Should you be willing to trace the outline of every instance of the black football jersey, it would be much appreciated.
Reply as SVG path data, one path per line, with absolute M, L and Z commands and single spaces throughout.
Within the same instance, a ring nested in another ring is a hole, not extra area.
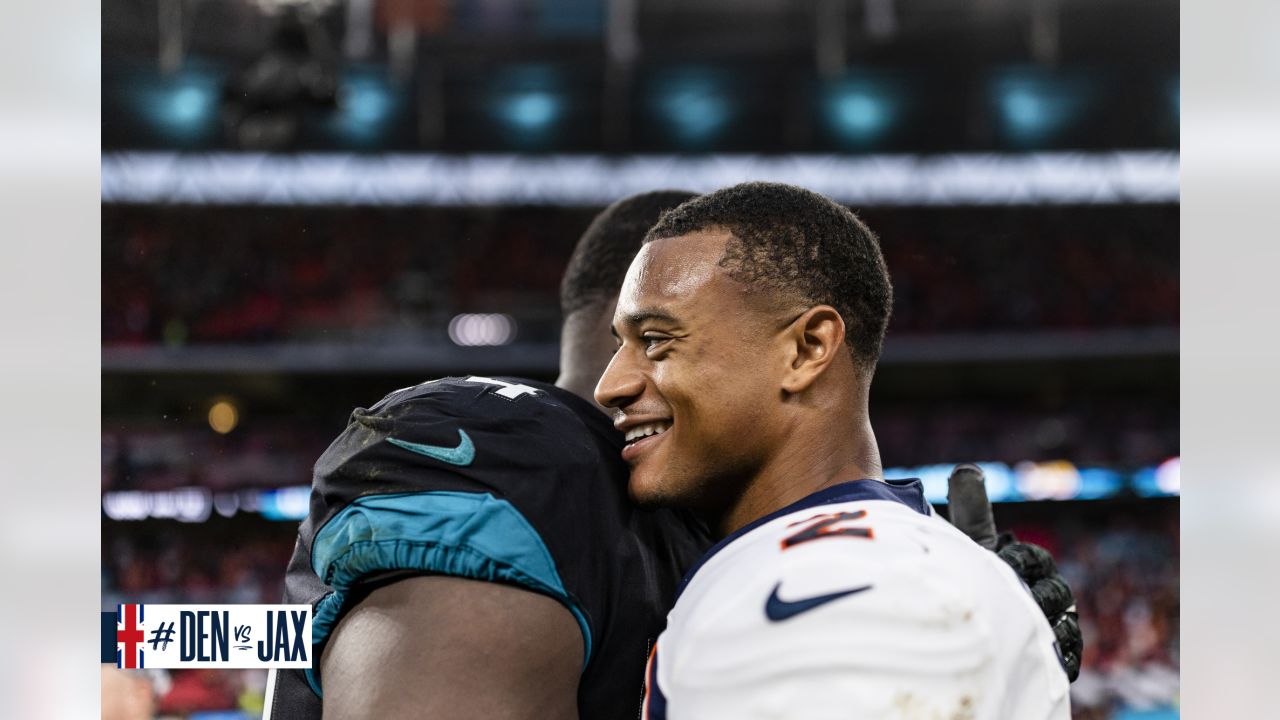
M 354 410 L 346 428 L 315 464 L 309 516 L 301 525 L 295 552 L 287 571 L 285 602 L 313 604 L 315 664 L 311 670 L 275 671 L 268 720 L 315 720 L 321 716 L 323 685 L 318 662 L 325 641 L 345 612 L 376 587 L 413 575 L 440 574 L 511 584 L 555 598 L 573 614 L 582 630 L 585 662 L 577 694 L 580 717 L 595 719 L 637 719 L 642 698 L 644 668 L 650 644 L 662 630 L 681 576 L 710 545 L 709 535 L 697 521 L 678 511 L 637 509 L 627 499 L 627 468 L 620 457 L 623 440 L 599 408 L 567 391 L 531 381 L 474 377 L 441 379 L 393 392 L 371 408 Z

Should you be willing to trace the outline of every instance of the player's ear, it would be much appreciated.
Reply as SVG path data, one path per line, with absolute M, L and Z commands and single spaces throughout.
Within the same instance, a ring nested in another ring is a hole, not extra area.
M 785 391 L 795 393 L 803 391 L 825 372 L 844 347 L 845 325 L 838 311 L 828 305 L 818 305 L 806 311 L 792 322 L 784 331 L 784 337 L 787 344 L 788 362 L 782 386 Z

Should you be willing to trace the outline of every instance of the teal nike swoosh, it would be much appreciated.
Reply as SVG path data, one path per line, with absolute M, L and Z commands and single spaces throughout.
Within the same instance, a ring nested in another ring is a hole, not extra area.
M 470 438 L 464 430 L 459 429 L 460 443 L 455 448 L 442 447 L 411 442 L 388 437 L 387 441 L 399 447 L 437 460 L 457 466 L 469 466 L 475 458 L 475 448 Z

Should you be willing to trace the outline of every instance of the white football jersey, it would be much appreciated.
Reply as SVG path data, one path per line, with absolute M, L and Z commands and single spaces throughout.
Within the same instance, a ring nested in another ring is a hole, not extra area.
M 644 715 L 650 720 L 704 720 L 720 718 L 885 719 L 1041 720 L 1070 718 L 1067 680 L 1050 627 L 1023 583 L 1008 565 L 932 513 L 919 482 L 859 480 L 831 487 L 745 527 L 713 548 L 689 574 L 650 659 Z

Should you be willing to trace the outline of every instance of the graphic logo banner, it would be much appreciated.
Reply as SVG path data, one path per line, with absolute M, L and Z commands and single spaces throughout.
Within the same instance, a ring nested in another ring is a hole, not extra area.
M 121 604 L 115 612 L 102 612 L 102 661 L 127 669 L 153 668 L 310 668 L 312 664 L 312 608 L 308 605 L 199 605 Z

